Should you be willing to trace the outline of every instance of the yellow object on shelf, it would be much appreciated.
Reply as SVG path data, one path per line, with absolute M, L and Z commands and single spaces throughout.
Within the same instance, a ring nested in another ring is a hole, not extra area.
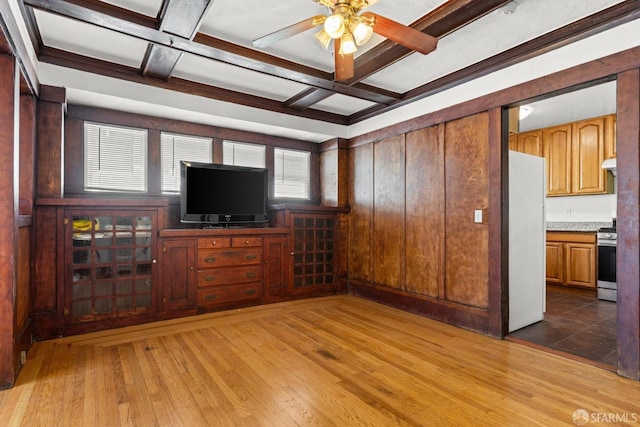
M 73 228 L 74 230 L 85 231 L 90 231 L 92 228 L 92 221 L 91 219 L 76 219 L 78 220 L 73 220 Z M 96 217 L 93 221 L 94 223 L 95 221 L 95 225 L 94 229 L 99 231 L 99 222 L 97 218 Z

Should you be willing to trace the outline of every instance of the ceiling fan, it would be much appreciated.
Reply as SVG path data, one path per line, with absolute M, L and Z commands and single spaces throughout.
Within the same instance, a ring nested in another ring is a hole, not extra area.
M 379 0 L 311 0 L 328 8 L 330 12 L 328 16 L 318 15 L 281 29 L 253 41 L 253 46 L 257 48 L 263 48 L 282 40 L 317 27 L 323 26 L 313 37 L 327 50 L 330 43 L 334 40 L 335 77 L 336 81 L 345 81 L 351 79 L 354 75 L 354 62 L 353 55 L 357 50 L 357 46 L 362 46 L 376 33 L 410 49 L 426 54 L 436 49 L 437 42 L 436 38 L 412 28 L 371 12 L 360 13 L 363 9 L 372 5 Z

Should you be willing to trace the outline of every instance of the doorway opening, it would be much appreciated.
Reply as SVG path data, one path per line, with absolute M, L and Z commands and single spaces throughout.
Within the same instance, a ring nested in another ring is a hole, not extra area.
M 617 370 L 617 308 L 615 297 L 601 300 L 598 296 L 598 253 L 597 234 L 599 229 L 615 227 L 617 196 L 615 169 L 601 169 L 605 160 L 615 158 L 616 81 L 613 80 L 538 100 L 524 101 L 509 109 L 509 149 L 544 158 L 546 192 L 544 200 L 545 234 L 544 273 L 541 285 L 544 298 L 544 310 L 541 320 L 509 331 L 508 339 L 523 343 L 612 370 Z M 599 188 L 585 188 L 581 173 L 600 177 Z M 518 273 L 510 275 L 509 293 L 518 292 Z M 518 308 L 513 313 L 510 303 L 510 317 L 519 315 Z

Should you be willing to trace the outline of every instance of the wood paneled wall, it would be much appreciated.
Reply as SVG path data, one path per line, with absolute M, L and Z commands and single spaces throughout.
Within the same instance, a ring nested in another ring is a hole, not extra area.
M 403 134 L 377 142 L 374 147 L 373 170 L 373 234 L 374 238 L 372 243 L 374 283 L 398 289 L 405 289 L 405 255 L 404 251 L 405 243 L 405 138 Z
M 444 125 L 426 128 L 406 134 L 406 189 L 406 288 L 408 292 L 434 297 L 445 295 L 444 278 L 444 236 L 445 211 L 444 184 Z
M 489 245 L 487 220 L 489 213 L 488 157 L 489 153 L 489 114 L 482 113 L 407 133 L 385 138 L 374 143 L 354 147 L 350 151 L 349 189 L 351 212 L 349 218 L 349 276 L 352 293 L 381 300 L 432 316 L 487 333 L 489 289 L 488 283 Z M 474 222 L 474 210 L 483 212 L 483 219 L 479 224 Z
M 446 123 L 445 128 L 445 206 L 446 214 L 444 231 L 446 235 L 445 244 L 445 274 L 446 292 L 445 299 L 456 302 L 482 308 L 488 308 L 488 230 L 487 226 L 488 204 L 488 137 L 489 121 L 487 113 L 482 113 Z M 474 213 L 478 209 L 482 214 L 481 224 L 475 222 Z
M 357 279 L 367 282 L 373 282 L 373 266 L 372 262 L 373 256 L 371 250 L 373 242 L 373 185 L 374 175 L 373 164 L 374 144 L 369 144 L 350 150 L 349 155 L 349 200 L 350 206 L 348 238 L 348 275 L 350 279 Z

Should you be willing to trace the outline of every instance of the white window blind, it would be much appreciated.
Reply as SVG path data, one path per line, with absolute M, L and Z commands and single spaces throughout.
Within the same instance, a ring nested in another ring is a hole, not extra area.
M 274 151 L 274 194 L 276 198 L 288 198 L 309 199 L 310 187 L 310 153 L 301 151 L 289 150 L 276 148 Z
M 212 139 L 185 135 L 172 134 L 163 132 L 161 135 L 161 159 L 162 193 L 179 193 L 180 189 L 180 160 L 188 161 L 208 163 L 212 162 Z
M 84 127 L 84 187 L 86 191 L 141 192 L 147 192 L 147 131 L 143 129 L 128 128 L 95 123 L 85 122 Z
M 229 141 L 225 140 L 223 143 L 223 164 L 228 165 L 261 168 L 265 168 L 266 161 L 265 159 L 266 147 L 262 145 Z

